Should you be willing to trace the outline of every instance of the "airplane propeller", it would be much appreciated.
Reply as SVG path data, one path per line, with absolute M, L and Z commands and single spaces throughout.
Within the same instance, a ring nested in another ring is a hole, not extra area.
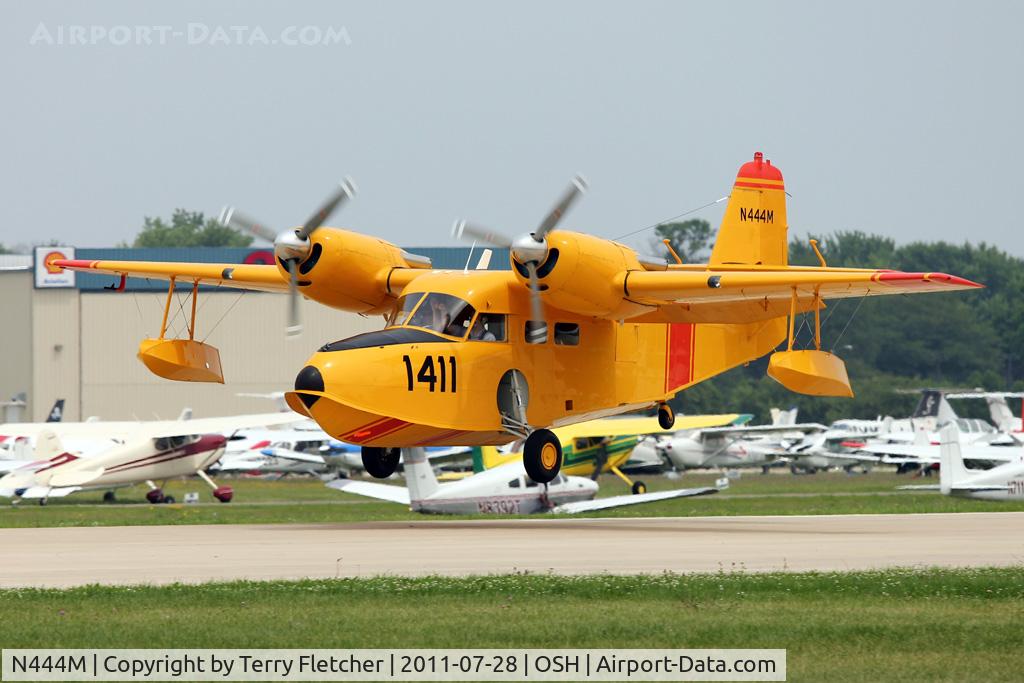
M 512 238 L 502 233 L 462 220 L 456 220 L 452 233 L 456 238 L 480 241 L 495 247 L 508 248 L 514 260 L 527 270 L 530 294 L 531 317 L 534 327 L 528 333 L 530 343 L 541 343 L 547 338 L 547 327 L 544 316 L 538 274 L 539 267 L 546 260 L 548 253 L 547 234 L 556 227 L 571 207 L 587 189 L 586 180 L 577 173 L 566 190 L 534 231 Z
M 296 336 L 302 332 L 299 310 L 298 285 L 299 266 L 310 256 L 312 245 L 310 238 L 346 200 L 353 198 L 357 191 L 354 181 L 346 176 L 303 225 L 299 228 L 278 233 L 256 220 L 230 206 L 224 207 L 219 220 L 221 224 L 244 234 L 250 234 L 273 244 L 275 257 L 284 264 L 289 273 L 289 299 L 288 320 L 286 336 Z

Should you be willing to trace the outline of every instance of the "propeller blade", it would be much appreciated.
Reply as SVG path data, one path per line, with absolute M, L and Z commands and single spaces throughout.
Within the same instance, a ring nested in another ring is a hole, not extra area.
M 481 241 L 493 246 L 501 248 L 510 248 L 513 240 L 502 234 L 468 222 L 464 220 L 459 220 L 454 223 L 452 233 L 454 237 L 461 239 L 473 239 Z
M 350 177 L 346 176 L 318 209 L 296 233 L 302 241 L 308 239 L 309 235 L 324 224 L 343 202 L 354 197 L 357 191 L 354 181 Z
M 277 235 L 274 230 L 239 211 L 235 207 L 229 206 L 225 206 L 219 218 L 219 222 L 223 225 L 244 234 L 249 234 L 253 236 L 264 240 L 273 244 Z
M 538 241 L 542 241 L 548 232 L 554 229 L 574 203 L 587 190 L 587 184 L 582 175 L 576 174 L 566 191 L 534 232 L 533 237 Z
M 289 292 L 288 323 L 286 327 L 286 337 L 295 337 L 302 333 L 302 325 L 300 320 L 299 305 L 300 306 L 297 280 L 298 272 L 298 265 L 295 260 L 288 260 L 288 270 L 290 275 L 289 282 Z
M 545 343 L 548 335 L 547 326 L 544 316 L 543 303 L 540 296 L 539 283 L 537 275 L 537 264 L 531 261 L 524 264 L 528 271 L 529 278 L 531 316 L 532 326 L 527 335 L 527 342 L 534 344 Z

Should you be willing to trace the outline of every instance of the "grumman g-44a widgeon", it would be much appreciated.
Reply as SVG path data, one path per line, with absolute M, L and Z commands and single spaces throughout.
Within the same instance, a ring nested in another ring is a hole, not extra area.
M 578 177 L 536 229 L 513 238 L 463 221 L 455 223 L 458 236 L 510 249 L 511 270 L 433 270 L 428 260 L 380 239 L 322 225 L 355 190 L 346 179 L 303 226 L 277 234 L 233 209 L 225 209 L 224 223 L 273 241 L 277 265 L 58 260 L 63 268 L 127 276 L 170 280 L 166 307 L 176 286 L 191 286 L 193 305 L 188 339 L 155 338 L 142 341 L 138 356 L 154 373 L 173 380 L 224 382 L 218 350 L 194 339 L 196 300 L 201 285 L 291 293 L 290 330 L 298 329 L 298 294 L 339 310 L 387 317 L 384 329 L 325 344 L 298 370 L 294 389 L 285 396 L 291 408 L 314 419 L 332 436 L 361 446 L 365 469 L 376 477 L 388 477 L 397 467 L 401 447 L 498 445 L 522 438 L 524 464 L 531 479 L 544 484 L 559 474 L 562 447 L 550 428 L 624 412 L 656 408 L 665 429 L 675 421 L 667 400 L 688 387 L 773 351 L 767 373 L 793 391 L 822 396 L 853 396 L 843 361 L 820 347 L 820 312 L 828 299 L 969 289 L 981 286 L 952 275 L 826 266 L 802 267 L 788 265 L 786 197 L 782 173 L 759 153 L 739 169 L 709 263 L 693 264 L 643 256 L 621 243 L 556 227 L 586 186 Z M 814 313 L 815 348 L 794 350 L 794 320 L 803 313 Z

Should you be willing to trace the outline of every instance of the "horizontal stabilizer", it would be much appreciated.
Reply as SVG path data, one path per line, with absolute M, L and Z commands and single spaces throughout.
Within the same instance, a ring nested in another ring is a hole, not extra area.
M 64 497 L 79 490 L 82 488 L 77 486 L 63 487 L 34 486 L 27 489 L 22 493 L 21 498 L 29 499 L 52 498 Z
M 49 483 L 51 487 L 78 487 L 89 483 L 99 478 L 105 471 L 103 467 L 99 467 L 93 469 L 64 472 L 59 472 L 55 474 L 50 478 Z
M 411 504 L 408 488 L 377 483 L 347 479 L 337 479 L 327 483 L 328 487 L 344 492 L 406 505 Z
M 719 488 L 709 487 L 700 487 L 702 488 L 679 489 L 641 494 L 617 496 L 586 501 L 568 503 L 555 507 L 552 511 L 553 513 L 574 514 L 652 502 L 677 498 L 714 494 L 719 492 Z

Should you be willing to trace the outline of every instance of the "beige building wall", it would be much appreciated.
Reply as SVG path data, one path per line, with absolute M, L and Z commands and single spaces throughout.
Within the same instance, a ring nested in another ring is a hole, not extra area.
M 41 421 L 45 419 L 54 401 L 58 398 L 66 399 L 64 416 L 67 421 L 77 419 L 81 409 L 80 392 L 81 347 L 80 342 L 80 297 L 77 289 L 32 289 L 32 323 L 31 327 L 32 363 L 31 411 L 27 413 L 33 421 Z
M 33 364 L 32 341 L 32 309 L 33 273 L 28 270 L 0 271 L 0 350 L 0 401 L 5 401 L 15 395 L 23 392 L 27 394 L 26 420 L 32 413 L 32 368 Z
M 148 371 L 136 357 L 139 341 L 158 335 L 165 297 L 165 293 L 128 293 L 81 292 L 81 401 L 66 411 L 67 419 L 84 419 L 90 415 L 108 419 L 175 419 L 184 407 L 191 407 L 196 417 L 272 411 L 275 407 L 268 401 L 235 396 L 239 392 L 266 393 L 291 389 L 297 373 L 322 344 L 383 327 L 383 317 L 368 318 L 333 310 L 303 299 L 300 308 L 305 331 L 296 339 L 285 339 L 287 297 L 279 294 L 223 292 L 199 294 L 196 337 L 220 348 L 225 385 L 175 382 L 159 378 Z M 190 304 L 185 292 L 172 303 L 170 329 L 185 337 Z M 46 357 L 48 346 L 44 343 L 37 352 Z

